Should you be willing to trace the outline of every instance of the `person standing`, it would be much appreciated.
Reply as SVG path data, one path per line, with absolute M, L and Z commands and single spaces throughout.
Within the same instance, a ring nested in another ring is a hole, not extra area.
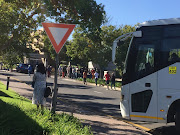
M 46 71 L 44 66 L 43 63 L 40 63 L 39 65 L 38 63 L 37 70 L 34 74 L 33 79 L 34 83 L 35 81 L 34 86 L 32 101 L 32 104 L 36 104 L 37 105 L 37 109 L 38 109 L 40 105 L 42 110 L 43 110 L 46 103 L 46 98 L 45 100 L 44 94 L 46 87 Z
M 111 80 L 111 90 L 112 88 L 112 84 L 114 87 L 115 90 L 115 77 L 114 73 L 112 73 Z
M 64 66 L 62 70 L 62 78 L 65 77 L 66 67 Z
M 37 66 L 39 65 L 35 65 L 34 72 L 34 74 L 37 70 Z
M 69 65 L 66 69 L 67 75 L 68 78 L 70 75 L 70 67 Z
M 47 69 L 48 75 L 48 79 L 51 75 L 51 71 L 52 69 L 50 65 L 49 65 Z
M 69 78 L 72 78 L 72 66 L 70 64 L 69 71 Z
M 97 87 L 97 81 L 99 77 L 99 74 L 96 70 L 94 76 L 95 74 L 95 81 Z
M 60 65 L 59 65 L 58 69 L 59 73 L 60 78 L 61 77 L 61 73 L 62 69 Z
M 76 68 L 74 67 L 72 67 L 72 79 L 76 78 Z
M 104 77 L 105 77 L 107 88 L 108 91 L 109 89 L 109 83 L 111 76 L 110 78 L 109 72 L 107 72 Z
M 28 71 L 29 77 L 31 74 L 32 70 L 32 66 L 30 65 L 28 65 Z
M 91 70 L 92 80 L 93 80 L 95 76 L 94 73 L 95 75 L 95 70 L 93 69 Z
M 83 77 L 83 70 L 84 72 L 83 68 L 80 68 L 80 77 L 84 78 Z
M 86 69 L 83 73 L 83 80 L 84 84 L 88 85 L 87 84 L 86 80 L 87 76 L 87 72 Z
M 77 66 L 75 69 L 75 78 L 78 78 L 78 70 L 79 70 Z

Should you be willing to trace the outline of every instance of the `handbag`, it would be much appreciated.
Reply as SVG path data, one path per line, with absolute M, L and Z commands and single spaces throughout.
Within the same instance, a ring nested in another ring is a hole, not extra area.
M 34 87 L 35 81 L 32 81 L 32 84 L 31 84 L 34 89 Z
M 46 99 L 51 93 L 51 88 L 50 87 L 46 87 L 45 89 L 44 96 Z

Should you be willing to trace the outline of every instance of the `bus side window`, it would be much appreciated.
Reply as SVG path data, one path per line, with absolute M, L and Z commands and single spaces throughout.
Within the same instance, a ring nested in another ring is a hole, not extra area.
M 138 77 L 143 77 L 143 76 L 148 74 L 152 72 L 154 68 L 154 45 L 144 44 L 143 45 L 139 45 L 138 51 L 137 54 L 135 67 L 136 79 L 140 78 Z
M 164 66 L 168 66 L 176 62 L 180 62 L 180 39 L 178 38 L 167 38 L 165 39 L 164 39 L 162 43 L 164 43 L 161 45 L 163 45 L 161 49 L 161 55 L 162 53 L 160 62 L 161 64 L 158 66 L 161 68 L 166 67 Z
M 173 52 L 172 54 L 170 51 L 169 60 L 169 61 L 174 62 L 178 61 L 179 59 L 178 55 L 177 54 Z

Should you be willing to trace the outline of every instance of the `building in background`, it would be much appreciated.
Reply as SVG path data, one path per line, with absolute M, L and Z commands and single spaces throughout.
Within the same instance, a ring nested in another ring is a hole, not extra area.
M 38 30 L 34 33 L 35 32 L 31 33 L 31 35 L 33 38 L 32 37 L 32 42 L 28 43 L 27 43 L 26 47 L 33 50 L 33 52 L 32 53 L 24 54 L 24 63 L 27 64 L 31 64 L 34 68 L 36 64 L 41 63 L 43 63 L 47 68 L 48 63 L 47 62 L 47 55 L 36 46 L 38 46 L 42 48 L 43 46 L 44 48 L 44 43 L 42 41 L 42 35 L 43 37 L 42 33 L 44 30 L 43 28 Z

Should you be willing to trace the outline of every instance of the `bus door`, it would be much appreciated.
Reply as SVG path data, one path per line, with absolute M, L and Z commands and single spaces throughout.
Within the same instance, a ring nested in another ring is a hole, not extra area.
M 130 117 L 132 120 L 157 121 L 157 76 L 157 72 L 154 72 L 155 62 L 155 45 L 151 44 L 138 44 L 136 47 L 136 56 L 133 57 L 132 68 L 131 76 L 133 80 L 130 84 L 129 107 L 130 105 Z

